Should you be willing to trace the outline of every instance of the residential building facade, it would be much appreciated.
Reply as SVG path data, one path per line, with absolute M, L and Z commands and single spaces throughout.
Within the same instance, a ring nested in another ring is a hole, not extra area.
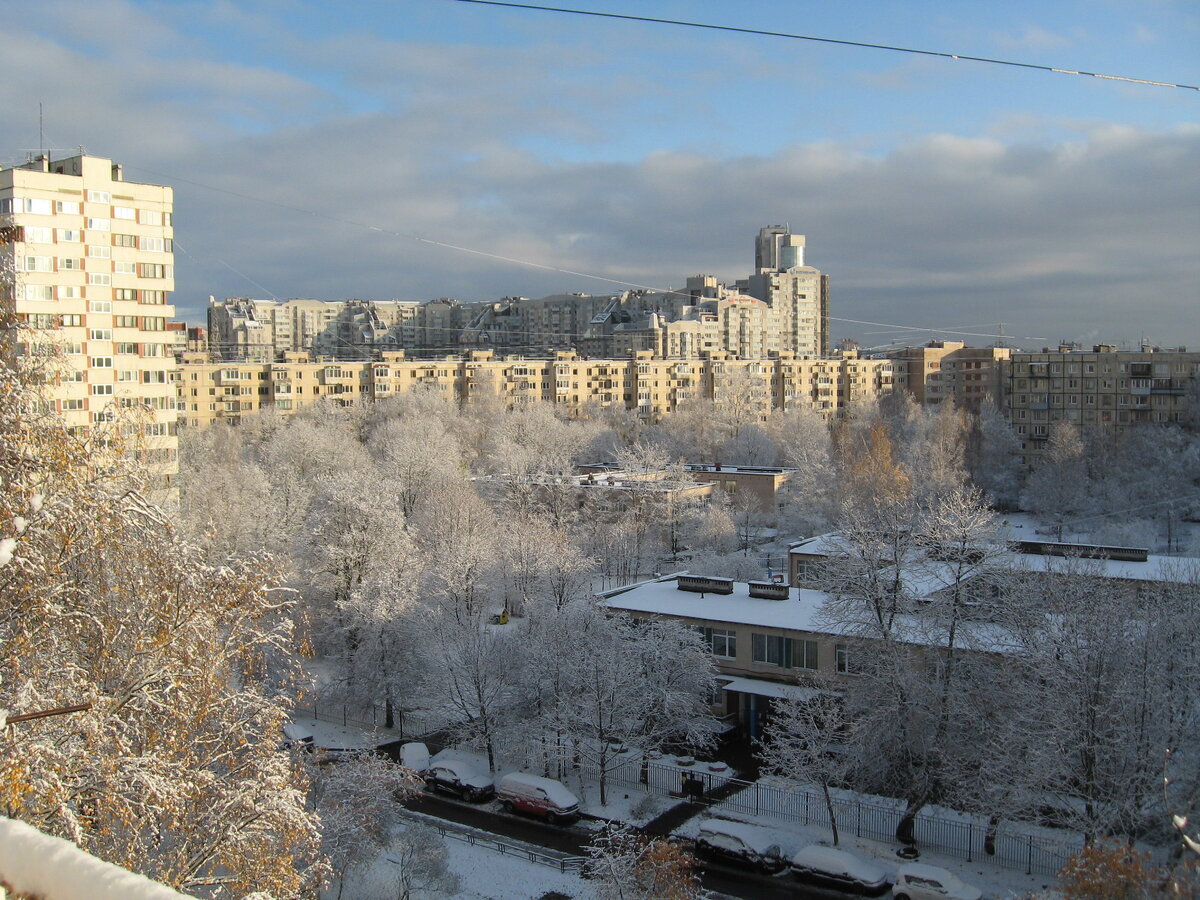
M 1090 351 L 1066 345 L 1037 352 L 1014 352 L 1003 370 L 1005 411 L 1022 446 L 1023 462 L 1033 466 L 1045 451 L 1055 422 L 1068 422 L 1085 434 L 1099 430 L 1121 432 L 1144 423 L 1166 424 L 1182 422 L 1200 398 L 1200 352 L 1146 347 L 1136 351 L 1121 350 L 1109 345 L 1095 345 Z
M 999 403 L 1003 395 L 1005 366 L 1013 351 L 1002 347 L 974 348 L 957 341 L 933 341 L 923 346 L 904 348 L 887 354 L 896 363 L 896 383 L 909 391 L 918 403 L 933 405 L 949 400 L 961 407 L 976 411 L 985 403 Z
M 108 159 L 81 154 L 59 160 L 43 154 L 22 165 L 0 170 L 0 226 L 16 272 L 6 293 L 28 330 L 22 349 L 27 355 L 53 357 L 54 376 L 48 395 L 73 433 L 84 437 L 99 426 L 115 426 L 138 447 L 142 460 L 168 481 L 177 469 L 175 353 L 178 334 L 167 329 L 174 313 L 173 200 L 172 187 L 126 181 L 121 166 Z
M 397 350 L 370 362 L 318 360 L 307 354 L 289 354 L 280 362 L 225 362 L 210 354 L 185 354 L 178 375 L 180 410 L 187 426 L 203 426 L 215 421 L 238 422 L 242 416 L 270 407 L 285 415 L 324 399 L 342 405 L 376 401 L 414 390 L 435 390 L 460 403 L 489 399 L 510 407 L 537 402 L 561 403 L 575 416 L 606 407 L 628 409 L 653 422 L 691 400 L 721 400 L 724 392 L 744 388 L 746 381 L 756 386 L 763 410 L 807 407 L 835 416 L 852 405 L 892 390 L 892 361 L 861 359 L 853 353 L 825 359 L 797 359 L 787 354 L 753 362 L 720 356 L 698 360 L 663 360 L 646 351 L 615 359 L 584 359 L 566 350 L 550 358 L 496 357 L 490 350 L 436 359 L 411 359 Z

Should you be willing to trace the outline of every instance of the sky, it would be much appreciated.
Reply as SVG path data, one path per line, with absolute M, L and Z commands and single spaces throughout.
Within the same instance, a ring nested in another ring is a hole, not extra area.
M 831 335 L 875 347 L 947 338 L 988 346 L 1002 330 L 1008 345 L 1034 350 L 1060 340 L 1200 347 L 1200 92 L 843 45 L 439 0 L 385 2 L 50 0 L 7 6 L 0 78 L 7 88 L 0 110 L 0 163 L 18 163 L 43 146 L 62 156 L 79 148 L 124 164 L 127 178 L 175 187 L 176 316 L 202 325 L 209 296 L 492 300 L 502 296 L 680 287 L 687 276 L 708 272 L 729 283 L 752 272 L 754 236 L 763 225 L 784 224 L 807 236 L 807 262 L 831 276 Z M 1200 6 L 1192 0 L 1014 0 L 1008 3 L 763 0 L 561 0 L 553 5 L 905 47 L 1200 86 Z

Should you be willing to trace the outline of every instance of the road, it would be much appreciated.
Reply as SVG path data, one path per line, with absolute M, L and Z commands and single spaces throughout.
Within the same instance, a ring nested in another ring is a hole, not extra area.
M 547 824 L 534 819 L 500 812 L 490 804 L 473 805 L 425 792 L 405 802 L 407 808 L 448 821 L 468 826 L 528 844 L 572 855 L 586 856 L 586 846 L 596 834 L 580 826 L 567 827 Z M 786 873 L 773 877 L 704 862 L 702 866 L 702 883 L 706 889 L 746 900 L 844 900 L 849 895 L 797 885 Z

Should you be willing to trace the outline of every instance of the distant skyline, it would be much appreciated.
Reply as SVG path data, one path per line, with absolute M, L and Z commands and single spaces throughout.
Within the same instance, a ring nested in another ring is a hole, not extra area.
M 40 148 L 38 104 L 44 105 L 44 144 L 63 156 L 78 145 L 126 165 L 126 177 L 175 187 L 177 316 L 201 324 L 208 296 L 416 299 L 449 296 L 466 300 L 619 290 L 623 281 L 665 290 L 700 272 L 731 282 L 752 271 L 754 236 L 762 225 L 786 223 L 807 237 L 806 261 L 831 275 L 831 335 L 874 346 L 1004 330 L 1011 344 L 1030 349 L 1062 340 L 1200 345 L 1200 93 L 857 48 L 435 0 L 384 2 L 130 2 L 126 0 L 53 0 L 6 10 L 6 40 L 0 68 L 9 100 L 0 110 L 0 162 L 18 163 Z M 1189 84 L 1200 84 L 1200 7 L 1184 0 L 1015 2 L 1001 6 L 926 2 L 838 4 L 752 0 L 745 3 L 586 0 L 555 5 L 897 45 Z M 525 266 L 415 241 L 413 235 L 548 267 Z

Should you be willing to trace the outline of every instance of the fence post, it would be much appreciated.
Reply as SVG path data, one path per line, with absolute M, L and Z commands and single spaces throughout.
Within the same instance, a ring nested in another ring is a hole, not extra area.
M 967 847 L 967 861 L 972 863 L 973 845 L 973 823 L 968 819 L 967 826 L 967 836 L 968 840 Z
M 862 830 L 861 826 L 862 822 L 862 807 L 861 800 L 856 800 L 856 837 L 862 837 Z
M 1027 834 L 1027 869 L 1026 874 L 1032 874 L 1032 850 L 1033 838 L 1032 834 Z

